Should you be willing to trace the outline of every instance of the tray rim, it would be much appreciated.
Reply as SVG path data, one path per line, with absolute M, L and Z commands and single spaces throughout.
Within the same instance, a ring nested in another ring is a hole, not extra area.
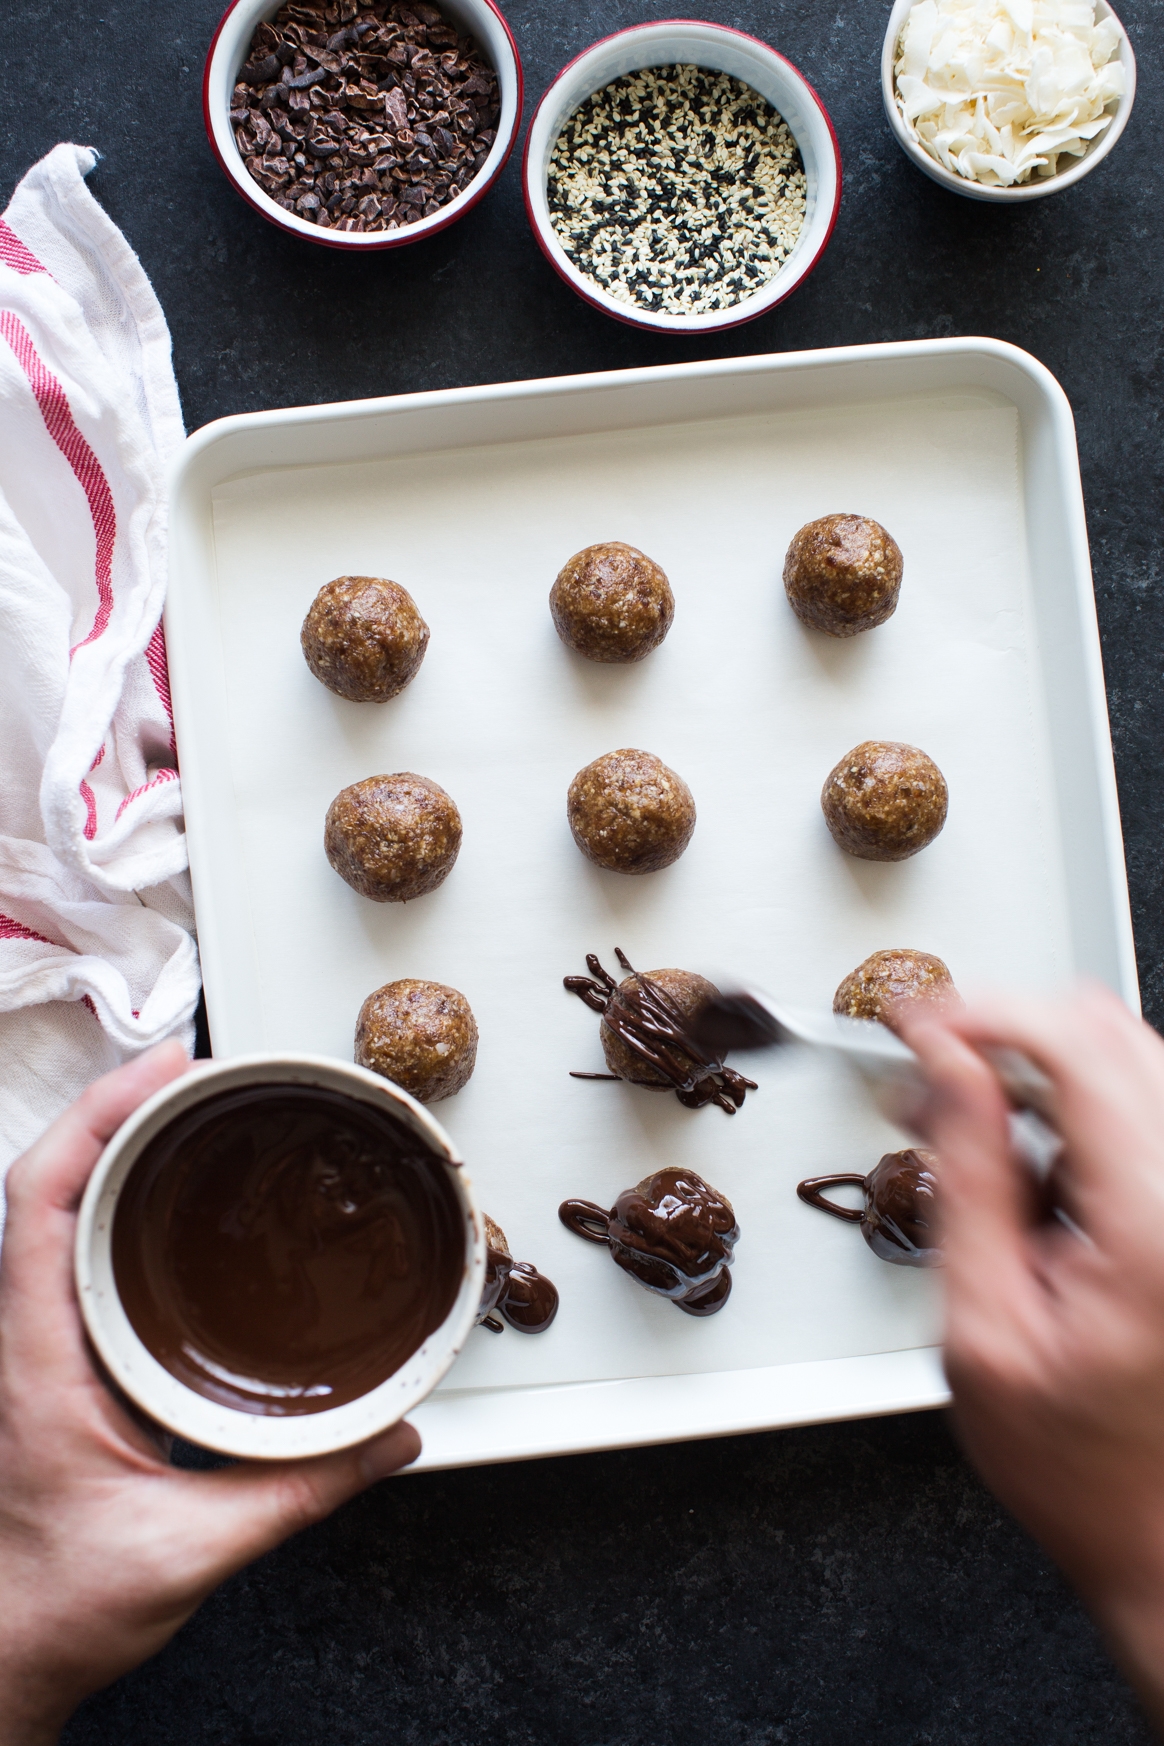
M 197 507 L 197 498 L 229 480 L 285 467 L 346 463 L 270 461 L 230 466 L 212 481 L 200 480 L 216 449 L 242 435 L 366 423 L 396 414 L 573 397 L 613 389 L 626 393 L 668 382 L 718 381 L 768 375 L 803 378 L 817 371 L 925 360 L 988 360 L 1018 373 L 1049 423 L 1055 469 L 1063 492 L 1073 611 L 1078 619 L 1087 738 L 1095 754 L 1095 784 L 1102 829 L 1106 881 L 1110 892 L 1118 993 L 1138 1013 L 1139 992 L 1116 779 L 1074 420 L 1066 393 L 1049 368 L 1009 342 L 986 337 L 959 337 L 771 353 L 505 382 L 264 410 L 223 417 L 190 434 L 170 469 L 171 535 Z M 430 1397 L 411 1415 L 426 1437 L 426 1450 L 411 1472 L 701 1438 L 941 1407 L 951 1399 L 941 1372 L 941 1348 L 920 1347 L 736 1372 L 723 1371 L 452 1393 Z M 198 822 L 204 801 L 197 750 L 182 766 L 194 896 L 211 885 Z M 181 657 L 185 600 L 171 584 L 165 612 L 176 720 L 190 718 L 192 678 Z M 206 974 L 205 957 L 215 958 L 213 905 L 199 919 L 212 1039 L 215 969 Z M 741 1404 L 712 1424 L 704 1416 L 718 1384 L 732 1378 Z M 478 1429 L 456 1433 L 457 1403 L 471 1398 Z M 575 1409 L 565 1440 L 551 1431 L 571 1401 Z M 842 1385 L 826 1403 L 815 1384 L 826 1379 Z M 526 1430 L 515 1438 L 512 1415 L 519 1404 Z M 863 399 L 886 398 L 881 391 L 854 395 Z M 536 1429 L 543 1419 L 552 1427 L 547 1436 Z
M 1023 373 L 1046 400 L 1057 420 L 1063 420 L 1075 454 L 1075 421 L 1066 392 L 1049 368 L 1028 352 L 1010 342 L 986 336 L 963 336 L 760 353 L 615 370 L 573 373 L 329 402 L 318 402 L 226 415 L 192 431 L 170 465 L 171 492 L 178 491 L 195 458 L 225 438 L 244 430 L 372 419 L 391 413 L 461 405 L 560 396 L 610 388 L 646 387 L 657 382 L 725 378 L 742 375 L 799 373 L 851 364 L 907 362 L 915 358 L 990 357 Z
M 423 1438 L 422 1454 L 399 1478 L 420 1472 L 752 1434 L 769 1430 L 941 1409 L 951 1404 L 939 1345 L 736 1371 L 716 1371 L 491 1390 L 470 1390 L 431 1395 L 408 1416 Z M 562 1407 L 569 1420 L 568 1441 L 562 1442 Z M 718 1410 L 720 1417 L 709 1422 L 708 1408 Z M 551 1437 L 542 1428 L 548 1422 L 555 1428 Z

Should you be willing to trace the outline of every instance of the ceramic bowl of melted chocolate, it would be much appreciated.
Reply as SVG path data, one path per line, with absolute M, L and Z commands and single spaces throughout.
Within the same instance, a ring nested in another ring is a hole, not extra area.
M 407 1093 L 360 1067 L 314 1057 L 254 1056 L 202 1069 L 166 1087 L 137 1111 L 110 1142 L 87 1188 L 78 1225 L 76 1271 L 82 1313 L 95 1347 L 114 1382 L 150 1417 L 195 1444 L 239 1457 L 300 1458 L 356 1444 L 398 1422 L 444 1376 L 477 1318 L 485 1285 L 485 1227 L 457 1153 L 440 1125 Z

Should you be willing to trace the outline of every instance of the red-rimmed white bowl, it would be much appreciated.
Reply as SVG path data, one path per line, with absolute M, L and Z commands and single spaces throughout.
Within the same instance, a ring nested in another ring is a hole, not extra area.
M 733 328 L 758 317 L 788 297 L 815 267 L 829 241 L 840 205 L 842 176 L 839 146 L 828 113 L 811 85 L 787 59 L 765 43 L 736 30 L 697 20 L 671 20 L 629 28 L 593 45 L 567 65 L 542 98 L 527 132 L 523 168 L 526 213 L 542 252 L 562 278 L 588 303 L 622 322 L 656 331 L 687 335 Z M 566 253 L 551 220 L 547 196 L 547 174 L 554 145 L 565 122 L 587 98 L 621 76 L 644 68 L 688 63 L 736 77 L 766 98 L 786 121 L 801 152 L 806 175 L 807 205 L 805 225 L 788 259 L 763 287 L 729 308 L 705 314 L 679 315 L 653 312 L 620 302 L 577 268 Z
M 459 195 L 431 216 L 395 230 L 358 233 L 323 229 L 281 206 L 251 177 L 238 150 L 229 118 L 231 98 L 240 68 L 245 64 L 256 27 L 276 16 L 283 0 L 235 0 L 221 19 L 206 61 L 203 84 L 203 113 L 209 142 L 223 170 L 243 198 L 264 217 L 287 232 L 325 246 L 347 249 L 377 250 L 408 245 L 449 227 L 480 201 L 497 180 L 515 145 L 523 104 L 523 77 L 519 53 L 511 30 L 493 0 L 434 0 L 453 25 L 476 40 L 498 75 L 502 107 L 493 144 L 483 168 Z

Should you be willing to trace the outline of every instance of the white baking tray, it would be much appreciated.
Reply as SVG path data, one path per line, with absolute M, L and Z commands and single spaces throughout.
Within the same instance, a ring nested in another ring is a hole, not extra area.
M 827 1007 L 838 980 L 875 947 L 907 944 L 941 953 L 964 989 L 993 979 L 1045 988 L 1086 972 L 1138 1000 L 1119 823 L 1072 416 L 1056 381 L 1028 355 L 993 340 L 959 339 L 721 361 L 255 414 L 215 423 L 191 437 L 174 477 L 168 640 L 210 1027 L 218 1055 L 284 1047 L 349 1057 L 355 1013 L 367 992 L 398 975 L 434 977 L 465 991 L 482 1028 L 478 1070 L 465 1092 L 437 1107 L 516 1252 L 557 1280 L 563 1308 L 545 1336 L 476 1332 L 440 1391 L 416 1413 L 428 1468 L 666 1440 L 931 1406 L 942 1402 L 940 1277 L 878 1263 L 855 1231 L 797 1202 L 796 1180 L 831 1169 L 868 1169 L 898 1137 L 828 1062 L 796 1054 L 759 1061 L 760 1090 L 733 1119 L 629 1087 L 572 1080 L 568 1069 L 601 1067 L 596 1019 L 560 986 L 588 952 L 752 977 L 792 1004 Z M 704 1322 L 681 1315 L 560 1227 L 555 1208 L 569 1194 L 603 1202 L 666 1161 L 694 1166 L 732 1198 L 743 1229 L 729 1305 Z M 333 875 L 321 850 L 325 807 L 353 779 L 408 768 L 441 781 L 464 814 L 465 848 L 439 892 L 408 906 L 368 904 Z M 346 572 L 387 574 L 410 588 L 433 631 L 427 659 L 412 687 L 387 706 L 356 706 L 330 696 L 308 673 L 297 644 L 301 618 L 322 581 Z M 700 811 L 693 844 L 675 868 L 638 880 L 600 872 L 577 854 L 565 823 L 565 788 L 580 765 L 621 744 L 654 750 L 687 778 Z M 873 737 L 907 739 L 934 755 L 951 784 L 950 822 L 933 847 L 901 866 L 861 864 L 835 850 L 818 809 L 823 776 L 853 743 Z M 841 644 L 802 629 L 782 597 L 782 554 L 804 520 L 838 509 L 876 515 L 900 540 L 907 570 L 898 614 L 877 632 Z M 556 570 L 576 549 L 619 538 L 650 552 L 672 577 L 678 612 L 667 642 L 640 667 L 598 668 L 567 653 L 553 633 L 546 600 Z

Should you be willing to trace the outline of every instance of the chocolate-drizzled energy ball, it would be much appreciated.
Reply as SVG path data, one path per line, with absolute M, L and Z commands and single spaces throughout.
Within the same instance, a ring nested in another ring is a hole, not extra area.
M 725 1052 L 697 1041 L 689 1021 L 719 997 L 719 991 L 705 977 L 674 968 L 638 974 L 620 949 L 616 948 L 617 961 L 630 974 L 618 985 L 592 953 L 586 957 L 591 977 L 567 976 L 563 985 L 601 1015 L 600 1038 L 609 1073 L 575 1072 L 570 1076 L 587 1079 L 620 1079 L 654 1090 L 674 1090 L 680 1102 L 694 1109 L 713 1102 L 730 1115 L 745 1102 L 746 1091 L 757 1089 L 756 1084 L 723 1065 Z
M 344 575 L 321 588 L 307 614 L 301 632 L 301 646 L 310 671 L 330 690 L 351 702 L 386 701 L 401 692 L 414 677 L 424 659 L 430 632 L 408 592 L 390 579 Z
M 668 1298 L 687 1314 L 704 1317 L 721 1310 L 731 1291 L 730 1267 L 740 1232 L 731 1203 L 693 1171 L 673 1167 L 660 1170 L 620 1195 L 609 1212 L 592 1202 L 570 1199 L 561 1204 L 558 1215 L 568 1230 L 592 1242 L 608 1244 L 614 1261 L 646 1288 Z
M 713 984 L 700 974 L 675 968 L 663 968 L 640 974 L 635 971 L 624 978 L 607 1002 L 600 1028 L 600 1040 L 608 1069 L 618 1078 L 653 1089 L 673 1090 L 673 1082 L 661 1069 L 642 1058 L 626 1039 L 625 1008 L 641 1006 L 644 989 L 664 999 L 684 1021 L 718 993 Z M 613 1026 L 606 1015 L 613 1000 L 617 1009 Z
M 448 794 L 429 778 L 406 772 L 368 778 L 341 791 L 327 811 L 324 848 L 332 868 L 358 893 L 376 902 L 404 902 L 435 890 L 451 872 L 461 846 L 462 828 L 459 812 Z
M 894 1264 L 917 1267 L 937 1266 L 943 1262 L 936 1231 L 935 1214 L 938 1160 L 932 1152 L 915 1148 L 884 1155 L 867 1177 L 854 1173 L 841 1173 L 812 1178 L 798 1184 L 797 1193 L 801 1200 L 846 1222 L 860 1224 L 866 1243 L 879 1258 Z M 825 1198 L 824 1190 L 841 1185 L 863 1188 L 865 1204 L 862 1209 L 842 1206 Z
M 942 830 L 947 814 L 949 790 L 938 766 L 920 749 L 897 742 L 863 742 L 841 759 L 827 778 L 820 798 L 825 819 L 837 845 L 856 858 L 891 863 L 911 857 L 932 842 Z
M 466 1084 L 474 1071 L 479 1031 L 467 999 L 454 988 L 439 983 L 405 978 L 379 988 L 364 1001 L 357 1019 L 354 1057 L 357 1063 L 396 1083 L 422 1103 L 435 1102 L 455 1094 Z
M 559 1305 L 559 1295 L 552 1281 L 542 1275 L 533 1264 L 514 1261 L 504 1232 L 487 1214 L 483 1214 L 486 1243 L 486 1261 L 485 1284 L 476 1323 L 495 1333 L 503 1332 L 502 1320 L 519 1331 L 533 1334 L 544 1332 L 555 1318 Z
M 696 811 L 691 791 L 679 776 L 654 755 L 637 749 L 620 749 L 597 759 L 575 775 L 568 792 L 568 820 L 576 844 L 588 858 L 607 870 L 629 874 L 641 874 L 661 870 L 676 861 L 685 850 L 695 829 Z
M 953 980 L 945 963 L 933 954 L 912 949 L 886 949 L 873 953 L 840 983 L 833 998 L 833 1012 L 853 1018 L 878 1021 L 895 1029 L 894 1010 L 898 1003 L 932 999 L 947 999 L 955 994 Z
M 807 524 L 793 538 L 786 557 L 783 576 L 788 600 L 802 622 L 837 638 L 852 636 L 886 622 L 897 606 L 903 572 L 902 551 L 883 526 L 867 517 L 836 513 Z
M 560 572 L 549 595 L 553 621 L 562 641 L 577 653 L 593 661 L 608 664 L 640 662 L 664 640 L 674 617 L 674 599 L 667 577 L 660 567 L 635 547 L 616 541 L 589 546 L 570 559 Z

